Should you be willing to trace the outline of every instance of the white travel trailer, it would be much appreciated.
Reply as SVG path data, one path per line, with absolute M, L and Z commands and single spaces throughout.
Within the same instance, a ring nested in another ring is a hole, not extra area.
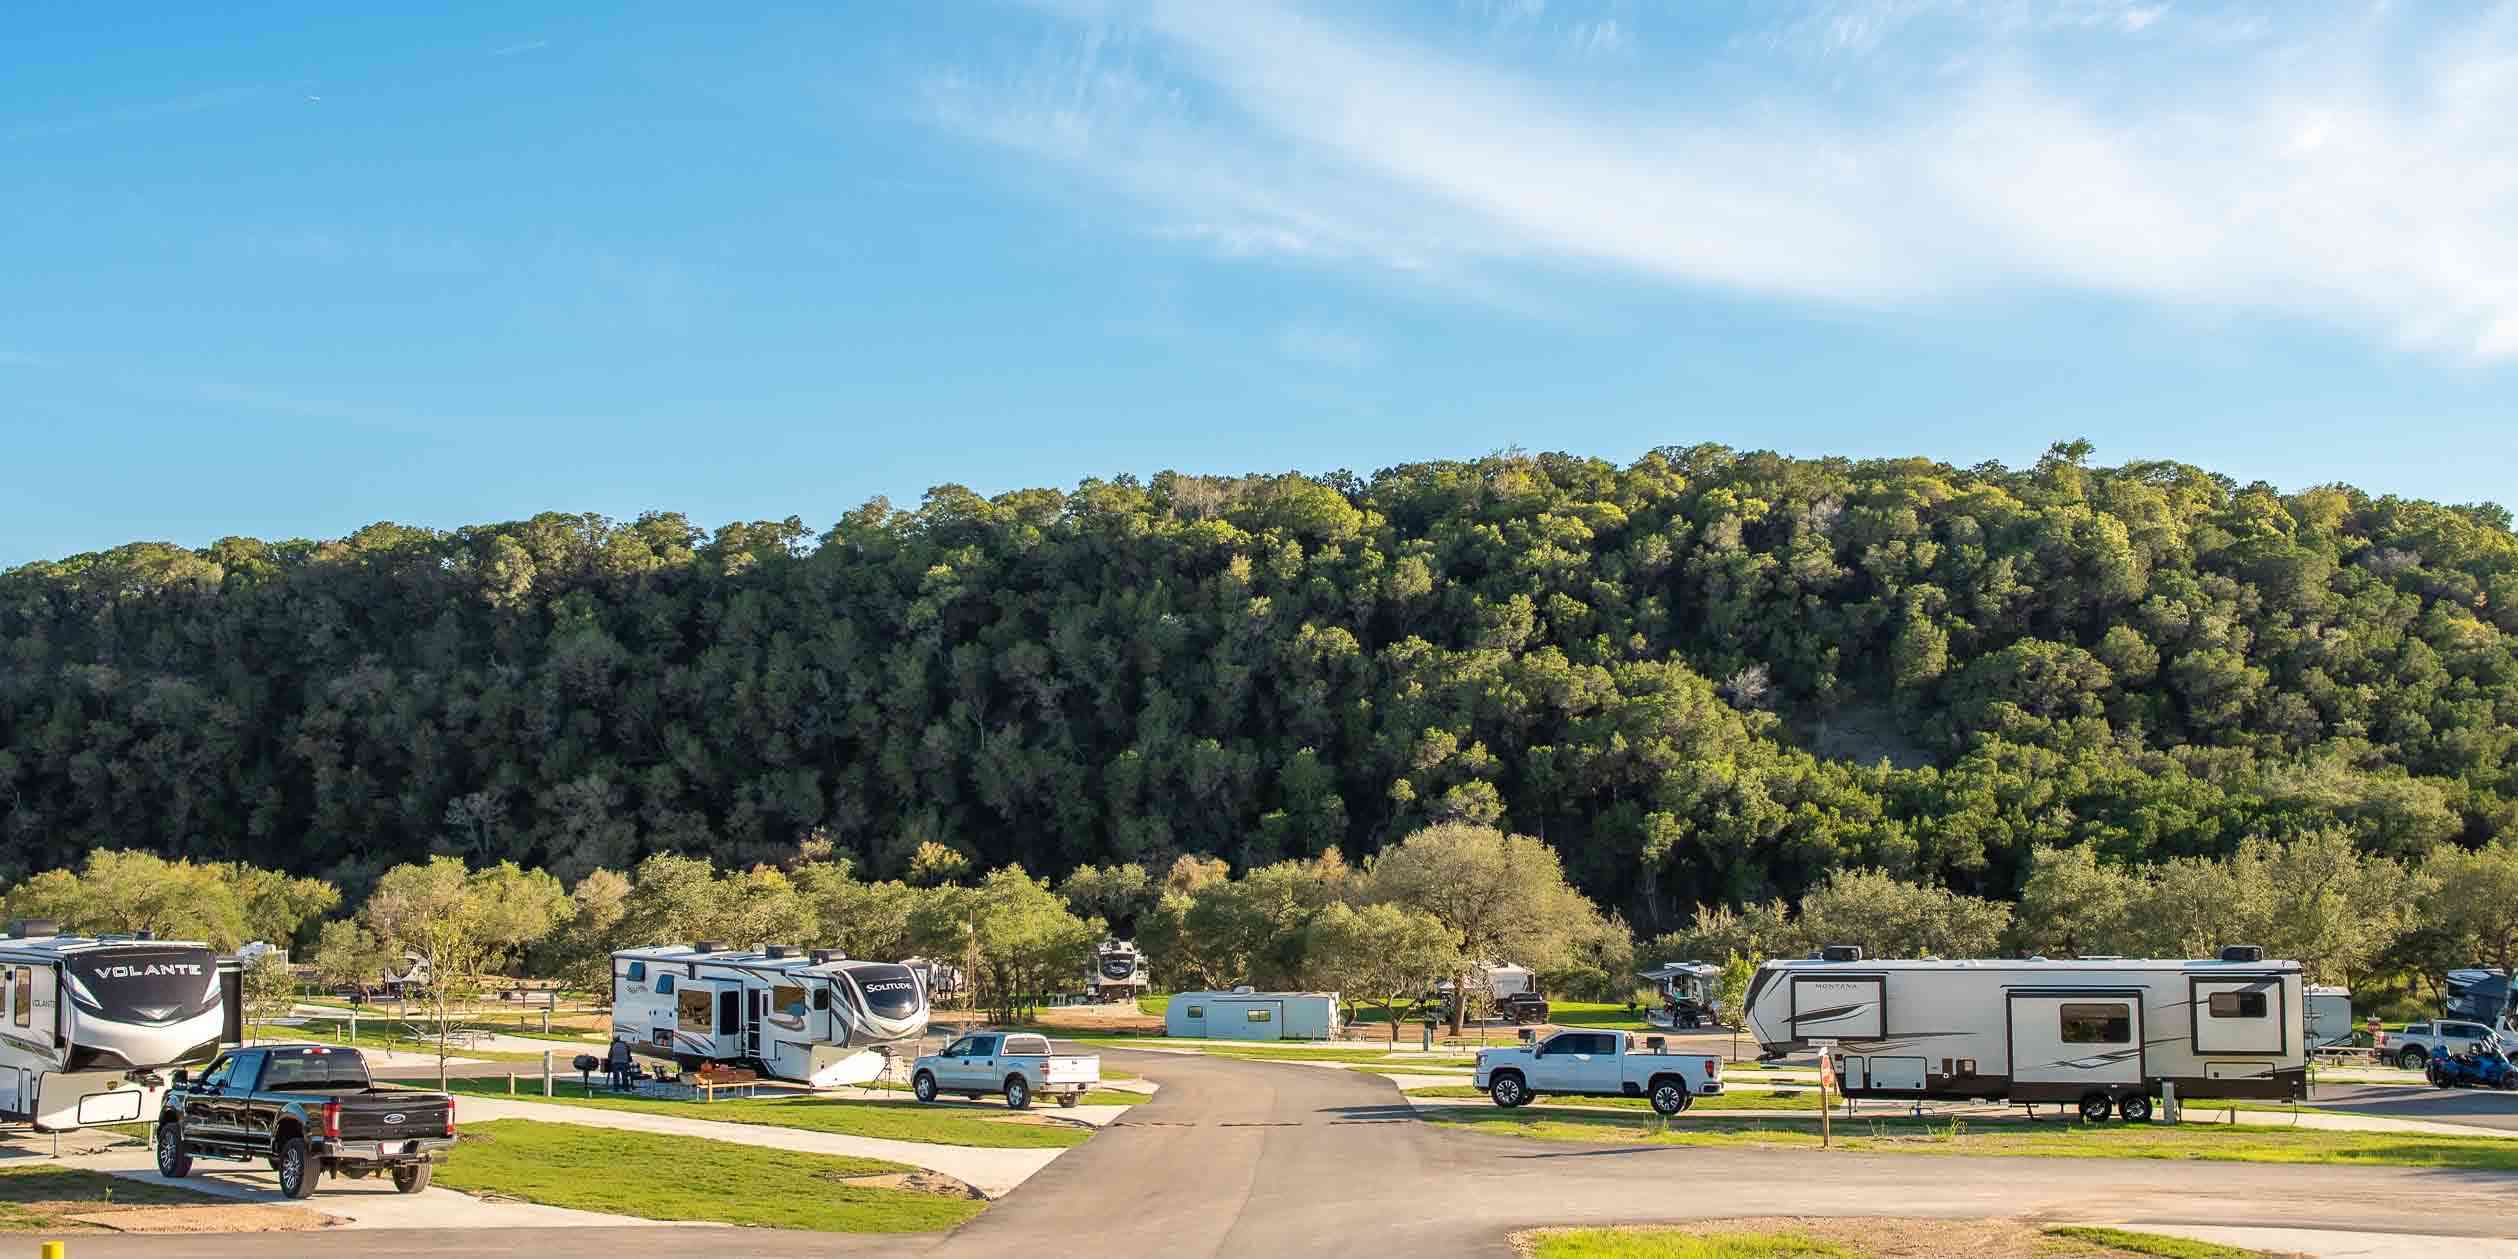
M 1146 992 L 1151 983 L 1142 956 L 1130 941 L 1107 939 L 1096 948 L 1091 971 L 1087 978 L 1087 991 L 1092 1000 L 1099 1002 L 1132 1001 Z
M 1757 973 L 1747 998 L 1750 1027 L 1770 1060 L 1830 1042 L 1845 1095 L 1852 1098 L 1986 1100 L 2075 1104 L 2093 1122 L 2118 1109 L 2128 1120 L 2146 1120 L 2162 1084 L 2173 1083 L 2182 1098 L 2297 1099 L 2305 1089 L 2303 990 L 2298 962 L 2263 960 L 2260 948 L 2230 947 L 2216 960 L 1862 960 L 1860 949 L 1834 945 L 1816 959 L 1767 962 Z
M 91 938 L 60 935 L 49 921 L 15 923 L 0 941 L 0 1120 L 28 1122 L 42 1132 L 136 1120 L 156 1113 L 172 1067 L 209 1063 L 222 1046 L 242 1039 L 237 964 L 198 942 L 156 941 L 145 936 Z
M 1165 1010 L 1167 1036 L 1240 1040 L 1323 1040 L 1336 1038 L 1341 1027 L 1338 993 L 1294 992 L 1260 992 L 1244 987 L 1228 992 L 1205 991 L 1174 994 Z
M 2352 1041 L 2359 1030 L 2354 1024 L 2350 989 L 2340 987 L 2320 986 L 2304 988 L 2305 1024 L 2308 1049 L 2313 1051 L 2331 1046 L 2345 1045 Z
M 850 960 L 836 950 L 805 951 L 783 944 L 736 950 L 711 941 L 696 944 L 624 950 L 612 953 L 614 1031 L 648 1052 L 671 1057 L 687 1069 L 711 1063 L 745 1064 L 769 1076 L 822 1088 L 870 1081 L 886 1066 L 886 1050 L 924 1035 L 929 1011 L 926 989 L 916 972 L 903 964 Z

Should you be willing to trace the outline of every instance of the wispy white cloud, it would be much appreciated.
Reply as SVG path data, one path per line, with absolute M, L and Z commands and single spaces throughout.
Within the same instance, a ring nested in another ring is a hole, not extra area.
M 508 57 L 549 47 L 547 40 L 538 39 L 509 44 L 491 50 L 489 55 L 493 57 Z
M 1831 62 L 1824 82 L 1778 72 L 1756 93 L 1707 89 L 1676 63 L 1614 93 L 1523 60 L 1357 23 L 1344 10 L 1152 0 L 1060 9 L 1073 29 L 1056 54 L 1011 75 L 962 66 L 926 84 L 931 121 L 1124 195 L 1148 230 L 1238 255 L 1370 266 L 1459 286 L 1568 267 L 1797 299 L 1897 308 L 2022 289 L 2097 292 L 2174 306 L 2316 318 L 2418 346 L 2483 356 L 2518 355 L 2518 6 L 2409 18 L 2378 9 L 2300 19 L 2282 30 L 2131 0 L 1879 0 L 1814 8 L 1768 30 L 1770 50 L 1814 48 Z

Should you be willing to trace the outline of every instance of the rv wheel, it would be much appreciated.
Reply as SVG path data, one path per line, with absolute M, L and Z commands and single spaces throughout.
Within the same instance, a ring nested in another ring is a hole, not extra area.
M 2084 1123 L 2104 1123 L 2109 1117 L 2112 1106 L 2109 1098 L 2103 1094 L 2095 1094 L 2082 1098 L 2079 1104 L 2079 1111 Z
M 934 1101 L 937 1095 L 936 1081 L 932 1073 L 921 1071 L 914 1077 L 912 1091 L 917 1100 L 923 1103 Z
M 2153 1113 L 2153 1103 L 2147 1095 L 2137 1094 L 2124 1097 L 2118 1102 L 2118 1112 L 2123 1120 L 2130 1123 L 2145 1123 L 2151 1120 Z

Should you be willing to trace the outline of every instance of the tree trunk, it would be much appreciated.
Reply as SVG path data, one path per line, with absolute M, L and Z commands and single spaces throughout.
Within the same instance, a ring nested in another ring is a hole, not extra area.
M 1451 1034 L 1455 1037 L 1462 1035 L 1465 1028 L 1469 976 L 1463 972 L 1455 975 L 1449 1022 Z

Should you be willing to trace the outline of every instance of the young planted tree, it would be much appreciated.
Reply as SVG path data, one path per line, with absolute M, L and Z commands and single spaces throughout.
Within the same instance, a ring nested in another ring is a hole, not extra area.
M 472 874 L 458 858 L 438 857 L 425 864 L 394 867 L 383 875 L 362 910 L 372 935 L 389 948 L 416 957 L 427 971 L 421 997 L 434 1021 L 434 1047 L 440 1087 L 444 1088 L 457 1016 L 477 1001 L 495 965 L 545 936 L 558 925 L 569 904 L 564 896 L 548 895 L 557 885 L 546 873 L 527 878 L 510 863 Z
M 944 886 L 926 892 L 911 916 L 911 936 L 927 955 L 963 958 L 974 987 L 974 999 L 999 1022 L 1016 1022 L 1035 1010 L 1046 993 L 1079 983 L 1104 924 L 1077 918 L 1045 880 L 1034 880 L 1018 865 L 994 870 L 976 886 Z
M 317 942 L 309 958 L 318 982 L 329 990 L 354 989 L 363 990 L 398 958 L 359 918 L 341 918 L 326 921 L 319 930 Z
M 1537 839 L 1464 823 L 1444 823 L 1422 829 L 1377 855 L 1364 876 L 1363 890 L 1366 900 L 1394 904 L 1426 914 L 1446 928 L 1455 952 L 1450 1024 L 1454 1036 L 1464 1028 L 1472 983 L 1487 965 L 1511 960 L 1541 971 L 1562 961 L 1572 937 L 1598 919 L 1598 911 L 1567 883 L 1556 851 Z
M 265 1025 L 287 1016 L 293 1007 L 297 996 L 296 979 L 282 949 L 272 948 L 258 952 L 244 968 L 241 978 L 241 991 L 248 1028 L 246 1034 L 248 1043 L 257 1038 Z

